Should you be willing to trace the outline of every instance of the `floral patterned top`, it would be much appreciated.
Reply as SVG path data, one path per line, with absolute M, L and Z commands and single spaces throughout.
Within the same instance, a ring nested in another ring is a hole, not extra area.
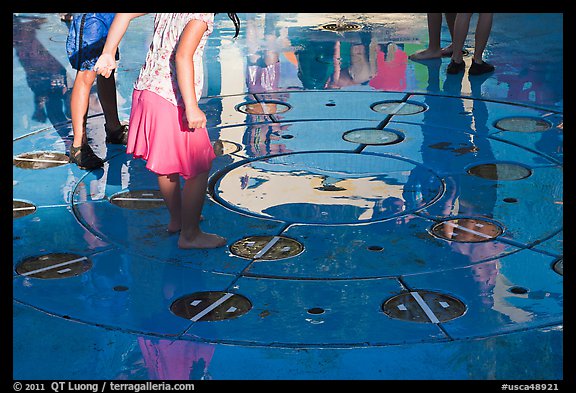
M 175 105 L 183 106 L 183 100 L 178 86 L 175 61 L 176 48 L 181 34 L 188 22 L 194 19 L 204 21 L 207 25 L 207 29 L 204 33 L 193 56 L 194 64 L 195 87 L 196 97 L 199 101 L 202 93 L 204 79 L 203 72 L 203 54 L 205 45 L 209 36 L 213 30 L 214 14 L 202 13 L 156 13 L 154 21 L 154 31 L 151 44 L 144 64 L 134 85 L 134 89 L 151 91 L 166 99 Z

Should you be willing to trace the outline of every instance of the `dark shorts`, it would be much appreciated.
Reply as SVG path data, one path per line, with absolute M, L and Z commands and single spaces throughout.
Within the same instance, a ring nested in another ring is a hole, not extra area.
M 75 15 L 70 27 L 66 43 L 66 47 L 68 58 L 72 67 L 78 71 L 93 70 L 95 64 L 103 49 L 108 33 L 109 29 L 114 17 L 115 13 L 83 13 Z M 119 53 L 117 50 L 116 55 L 116 60 L 119 60 Z

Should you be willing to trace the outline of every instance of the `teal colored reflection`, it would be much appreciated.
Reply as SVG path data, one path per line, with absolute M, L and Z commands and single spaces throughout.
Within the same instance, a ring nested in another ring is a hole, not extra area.
M 443 184 L 435 174 L 425 168 L 418 168 L 427 179 L 415 185 L 407 185 L 410 174 L 418 165 L 393 157 L 365 154 L 326 152 L 283 155 L 250 162 L 235 168 L 222 176 L 215 185 L 214 195 L 220 201 L 244 212 L 290 222 L 329 224 L 340 224 L 383 220 L 420 209 L 436 200 L 443 192 Z

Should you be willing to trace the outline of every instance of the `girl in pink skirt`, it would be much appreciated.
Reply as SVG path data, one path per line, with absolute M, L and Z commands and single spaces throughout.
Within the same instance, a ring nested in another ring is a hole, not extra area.
M 211 162 L 216 157 L 206 129 L 206 116 L 198 105 L 203 85 L 203 69 L 202 58 L 206 42 L 213 29 L 214 14 L 188 13 L 157 13 L 155 17 L 153 38 L 144 64 L 134 85 L 127 146 L 127 153 L 147 161 L 146 167 L 158 175 L 159 187 L 170 214 L 170 220 L 167 230 L 172 233 L 180 232 L 178 246 L 185 249 L 198 248 L 215 248 L 226 245 L 226 239 L 215 234 L 204 233 L 199 227 Z M 114 56 L 131 20 L 145 14 L 117 13 L 110 28 L 104 49 L 95 66 L 98 74 L 108 77 L 117 66 Z M 235 24 L 237 37 L 240 23 L 236 14 L 227 14 Z M 184 187 L 180 188 L 180 176 L 185 179 Z

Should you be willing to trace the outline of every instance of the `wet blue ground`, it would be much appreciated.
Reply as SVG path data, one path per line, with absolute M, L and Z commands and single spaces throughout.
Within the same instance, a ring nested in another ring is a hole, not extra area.
M 87 125 L 91 145 L 106 161 L 104 168 L 87 172 L 65 161 L 72 138 L 69 103 L 74 74 L 64 52 L 67 27 L 56 14 L 14 14 L 13 97 L 13 379 L 77 379 L 352 380 L 561 380 L 563 369 L 563 14 L 496 14 L 485 57 L 497 70 L 488 76 L 446 75 L 447 58 L 414 63 L 407 56 L 427 46 L 426 14 L 241 14 L 241 37 L 233 39 L 232 23 L 220 13 L 205 52 L 206 87 L 201 104 L 209 119 L 209 133 L 217 152 L 203 213 L 203 229 L 227 237 L 227 247 L 213 250 L 180 250 L 165 228 L 169 216 L 161 201 L 155 176 L 118 146 L 105 144 L 102 112 L 94 91 Z M 117 83 L 121 120 L 128 122 L 132 84 L 143 61 L 151 34 L 152 14 L 134 21 L 122 44 Z M 468 66 L 474 49 L 474 17 L 466 44 Z M 448 29 L 443 26 L 443 43 L 449 44 Z M 328 23 L 342 32 L 322 29 Z

